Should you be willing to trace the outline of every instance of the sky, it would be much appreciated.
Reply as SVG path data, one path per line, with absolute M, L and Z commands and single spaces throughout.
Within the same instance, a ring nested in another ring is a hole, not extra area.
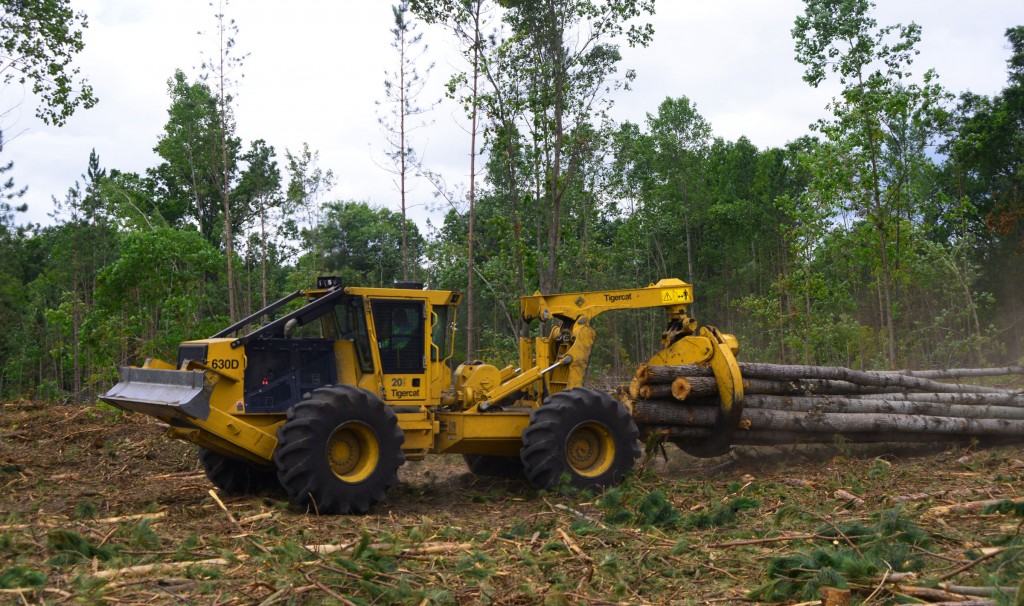
M 297 152 L 305 142 L 320 155 L 320 168 L 333 170 L 337 181 L 326 200 L 355 200 L 399 210 L 398 195 L 384 155 L 388 148 L 379 122 L 387 70 L 394 70 L 398 56 L 391 46 L 391 2 L 235 0 L 225 11 L 237 24 L 236 48 L 247 55 L 234 88 L 237 134 L 245 146 L 259 138 L 276 148 L 282 168 L 285 148 Z M 22 199 L 30 208 L 17 222 L 51 223 L 52 197 L 61 197 L 85 171 L 90 151 L 95 148 L 103 168 L 142 173 L 161 162 L 153 150 L 166 122 L 169 103 L 167 81 L 179 67 L 194 80 L 204 57 L 217 54 L 216 42 L 198 31 L 214 31 L 216 11 L 206 0 L 70 0 L 73 7 L 89 15 L 84 48 L 76 62 L 100 99 L 96 108 L 77 111 L 62 128 L 48 126 L 35 119 L 32 96 L 14 85 L 0 91 L 0 108 L 9 110 L 0 120 L 6 143 L 0 161 L 14 161 L 15 184 L 30 188 Z M 804 4 L 798 0 L 658 0 L 653 43 L 646 48 L 624 48 L 621 69 L 634 68 L 638 74 L 631 90 L 615 94 L 612 118 L 642 123 L 666 97 L 688 96 L 719 136 L 732 141 L 744 135 L 759 148 L 779 146 L 809 132 L 808 125 L 827 115 L 826 104 L 839 90 L 829 83 L 815 90 L 802 81 L 802 68 L 795 60 L 790 31 Z M 934 68 L 949 91 L 994 95 L 1004 87 L 1009 48 L 1003 35 L 1007 27 L 1024 24 L 1024 2 L 1017 0 L 879 0 L 874 16 L 881 25 L 916 21 L 923 29 L 915 71 Z M 461 109 L 445 99 L 426 116 L 430 124 L 412 133 L 412 143 L 428 169 L 441 173 L 450 185 L 467 183 L 469 140 Z M 463 65 L 444 30 L 420 24 L 428 48 L 423 63 L 435 62 L 422 98 L 424 106 L 442 97 L 442 84 Z M 428 183 L 416 182 L 410 193 L 411 215 L 423 227 L 429 218 L 437 224 L 443 211 Z

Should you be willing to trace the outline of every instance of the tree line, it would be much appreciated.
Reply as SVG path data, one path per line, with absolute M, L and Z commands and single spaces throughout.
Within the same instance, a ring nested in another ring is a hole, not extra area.
M 655 102 L 642 123 L 613 121 L 610 92 L 626 87 L 635 75 L 621 61 L 621 45 L 646 46 L 653 38 L 651 0 L 508 2 L 477 0 L 415 0 L 394 6 L 396 69 L 386 75 L 383 98 L 393 109 L 381 119 L 395 169 L 399 211 L 328 197 L 335 176 L 308 146 L 279 153 L 267 140 L 242 141 L 236 134 L 231 83 L 243 67 L 224 3 L 216 15 L 212 51 L 195 77 L 179 70 L 168 78 L 168 121 L 153 142 L 160 163 L 139 174 L 106 167 L 93 151 L 81 176 L 54 205 L 51 225 L 19 224 L 15 166 L 0 166 L 0 396 L 89 397 L 116 381 L 116 368 L 152 356 L 174 359 L 179 341 L 208 336 L 290 291 L 313 285 L 317 274 L 340 274 L 347 283 L 379 287 L 406 278 L 468 293 L 457 331 L 459 357 L 514 362 L 516 340 L 530 331 L 519 320 L 518 297 L 524 294 L 644 285 L 662 277 L 679 277 L 695 285 L 693 316 L 739 336 L 743 359 L 782 363 L 839 364 L 856 368 L 939 367 L 1017 361 L 1024 332 L 1024 25 L 1008 28 L 1008 84 L 994 97 L 947 91 L 934 71 L 915 72 L 916 47 L 924 34 L 916 24 L 878 25 L 868 1 L 807 0 L 791 32 L 808 87 L 836 81 L 841 92 L 830 104 L 831 115 L 782 147 L 758 148 L 743 136 L 733 142 L 718 136 L 686 92 Z M 435 28 L 449 36 L 465 58 L 464 68 L 447 83 L 448 100 L 466 111 L 469 175 L 466 184 L 447 184 L 415 155 L 415 121 L 427 110 L 413 101 L 430 71 L 416 26 Z M 655 350 L 664 318 L 657 310 L 603 315 L 591 375 L 626 374 Z M 11 35 L 80 39 L 85 17 L 70 10 L 66 0 L 3 1 L 2 28 Z M 78 46 L 64 44 L 66 77 L 39 104 L 52 123 L 95 101 L 87 82 L 68 66 Z M 405 215 L 407 181 L 428 179 L 450 210 L 423 231 Z M 26 12 L 44 8 L 58 15 L 43 33 Z M 6 59 L 50 51 L 40 46 L 5 47 Z

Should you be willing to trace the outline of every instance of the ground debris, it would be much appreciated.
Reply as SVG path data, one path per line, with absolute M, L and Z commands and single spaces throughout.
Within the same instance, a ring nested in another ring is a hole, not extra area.
M 1024 560 L 1019 518 L 1009 504 L 1024 503 L 1024 449 L 883 451 L 841 444 L 808 448 L 740 448 L 722 459 L 694 459 L 669 445 L 666 459 L 606 494 L 552 491 L 540 494 L 521 481 L 472 477 L 459 456 L 441 456 L 406 464 L 388 501 L 362 517 L 320 517 L 295 510 L 282 496 L 230 497 L 210 490 L 191 445 L 166 440 L 159 425 L 145 417 L 96 408 L 9 402 L 0 408 L 0 600 L 25 603 L 268 604 L 426 604 L 445 603 L 690 604 L 751 602 L 750 591 L 773 583 L 771 563 L 793 557 L 794 567 L 850 561 L 864 567 L 865 577 L 807 578 L 807 584 L 755 598 L 758 602 L 822 603 L 821 585 L 852 593 L 852 602 L 890 603 L 921 587 L 959 597 L 959 605 L 1005 598 Z M 901 551 L 883 554 L 891 561 L 911 562 L 913 570 L 891 570 L 870 563 L 879 536 L 897 537 Z M 967 463 L 950 464 L 969 454 Z

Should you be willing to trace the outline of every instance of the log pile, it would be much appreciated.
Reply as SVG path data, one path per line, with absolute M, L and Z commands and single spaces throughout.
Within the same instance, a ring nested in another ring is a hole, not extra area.
M 745 395 L 741 420 L 732 432 L 732 445 L 772 445 L 802 443 L 828 443 L 841 439 L 851 442 L 982 442 L 986 444 L 1024 443 L 1024 391 L 968 384 L 963 379 L 1024 374 L 1024 367 L 922 371 L 860 371 L 836 367 L 740 363 Z M 710 367 L 692 365 L 684 366 L 641 366 L 628 390 L 636 422 L 644 434 L 657 433 L 681 445 L 697 445 L 710 436 L 719 414 L 718 387 Z

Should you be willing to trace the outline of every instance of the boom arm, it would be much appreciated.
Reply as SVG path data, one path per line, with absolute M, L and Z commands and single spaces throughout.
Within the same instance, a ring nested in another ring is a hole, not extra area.
M 563 364 L 545 369 L 547 385 L 552 392 L 582 386 L 596 334 L 590 324 L 594 317 L 606 311 L 628 309 L 664 308 L 668 315 L 668 325 L 661 338 L 664 349 L 652 358 L 651 363 L 668 364 L 704 364 L 712 368 L 719 385 L 720 405 L 718 420 L 711 437 L 701 444 L 689 446 L 688 450 L 706 457 L 727 452 L 732 429 L 738 424 L 742 410 L 743 386 L 735 356 L 739 345 L 732 335 L 723 334 L 713 327 L 702 328 L 700 335 L 692 336 L 696 329 L 696 321 L 686 314 L 687 305 L 693 302 L 692 286 L 673 277 L 639 289 L 543 295 L 539 294 L 521 298 L 521 308 L 524 321 L 559 319 L 561 324 L 552 328 L 548 337 L 536 340 L 536 368 L 559 362 Z M 521 358 L 533 348 L 529 340 L 521 339 Z
M 529 322 L 535 319 L 546 321 L 553 317 L 568 321 L 576 322 L 581 318 L 586 318 L 588 322 L 601 313 L 612 310 L 637 309 L 660 307 L 666 308 L 670 316 L 670 323 L 674 320 L 682 320 L 685 327 L 689 327 L 688 335 L 693 332 L 695 321 L 686 316 L 686 305 L 693 303 L 693 293 L 691 285 L 674 278 L 668 278 L 643 288 L 626 290 L 600 291 L 546 295 L 538 294 L 521 298 L 521 308 L 524 321 Z

